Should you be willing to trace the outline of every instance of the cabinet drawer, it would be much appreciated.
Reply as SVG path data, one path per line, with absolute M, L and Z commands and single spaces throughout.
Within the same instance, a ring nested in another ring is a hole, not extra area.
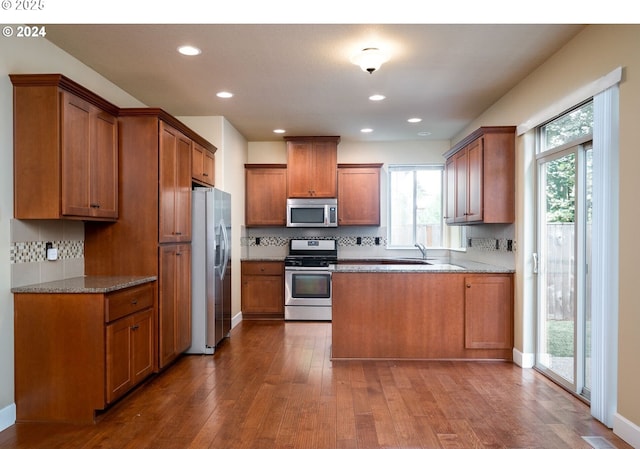
M 106 296 L 105 311 L 105 321 L 110 322 L 130 314 L 144 309 L 153 306 L 153 283 L 148 283 L 143 285 L 134 287 L 111 293 Z
M 284 275 L 284 266 L 283 262 L 258 262 L 242 261 L 242 275 Z

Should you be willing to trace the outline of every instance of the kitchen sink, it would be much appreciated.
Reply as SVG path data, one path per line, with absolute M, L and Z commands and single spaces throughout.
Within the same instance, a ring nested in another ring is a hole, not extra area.
M 431 265 L 435 262 L 433 261 L 429 261 L 428 259 L 416 258 L 400 258 L 396 259 L 388 259 L 383 262 L 383 263 L 388 264 L 408 264 Z

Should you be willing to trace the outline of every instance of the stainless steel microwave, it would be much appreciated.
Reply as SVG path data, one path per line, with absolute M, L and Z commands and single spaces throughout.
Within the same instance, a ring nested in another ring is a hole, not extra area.
M 337 227 L 338 223 L 338 218 L 337 199 L 333 198 L 299 198 L 291 199 L 287 199 L 287 227 Z

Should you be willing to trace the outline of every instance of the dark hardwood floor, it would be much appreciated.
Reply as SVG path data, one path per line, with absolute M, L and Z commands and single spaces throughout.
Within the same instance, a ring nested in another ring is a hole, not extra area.
M 185 355 L 165 372 L 154 377 L 98 417 L 96 425 L 84 426 L 52 424 L 18 423 L 0 433 L 0 448 L 156 448 L 268 449 L 273 448 L 466 448 L 592 448 L 581 436 L 603 437 L 615 449 L 632 449 L 608 429 L 590 416 L 587 406 L 533 370 L 524 370 L 511 363 L 500 362 L 386 361 L 330 361 L 331 328 L 329 323 L 263 322 L 245 321 L 236 327 L 214 356 Z

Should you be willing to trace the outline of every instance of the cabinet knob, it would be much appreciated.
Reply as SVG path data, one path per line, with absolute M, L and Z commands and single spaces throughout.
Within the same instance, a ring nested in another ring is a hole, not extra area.
M 207 177 L 208 175 L 209 174 L 205 172 L 204 174 L 203 172 L 203 176 Z
M 471 288 L 471 284 L 466 284 L 467 289 L 468 288 Z
M 132 305 L 136 305 L 138 304 L 138 300 L 136 299 L 132 299 L 131 302 Z
M 129 328 L 133 331 L 135 331 L 139 329 L 139 325 L 137 324 L 132 326 Z

